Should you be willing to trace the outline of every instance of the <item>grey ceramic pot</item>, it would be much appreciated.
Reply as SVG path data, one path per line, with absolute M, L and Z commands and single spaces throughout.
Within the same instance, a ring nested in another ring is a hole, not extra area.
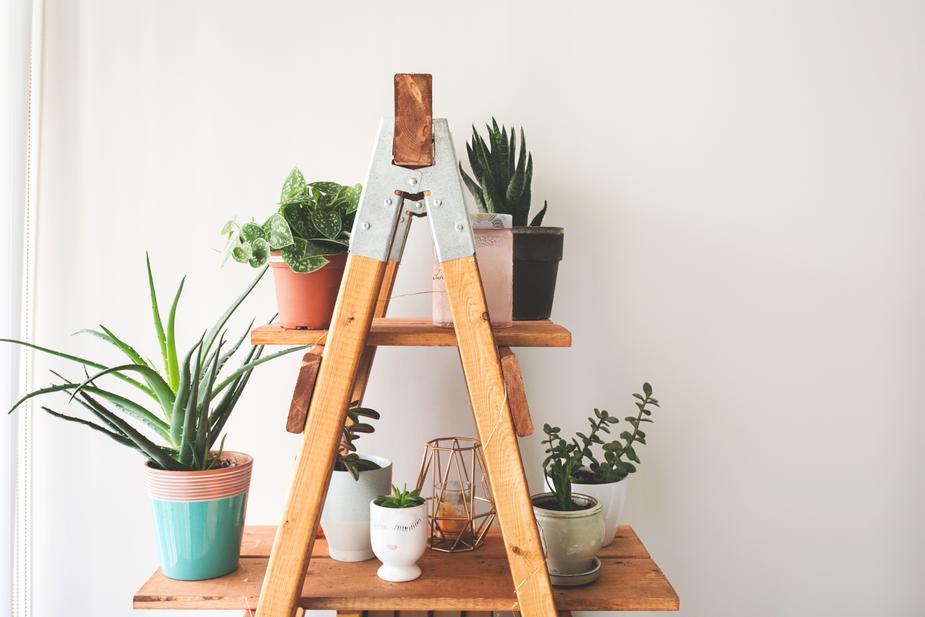
M 588 572 L 594 567 L 594 559 L 604 540 L 605 528 L 601 505 L 595 498 L 573 492 L 572 497 L 575 503 L 589 505 L 583 510 L 563 511 L 541 507 L 552 498 L 552 493 L 541 493 L 531 497 L 534 511 L 545 553 L 550 575 L 573 575 Z
M 359 454 L 362 459 L 369 460 L 379 465 L 380 469 L 361 471 L 356 481 L 348 471 L 333 471 L 321 518 L 321 525 L 328 543 L 330 558 L 346 562 L 366 561 L 374 557 L 370 539 L 370 501 L 379 495 L 388 494 L 391 486 L 392 464 L 387 458 Z

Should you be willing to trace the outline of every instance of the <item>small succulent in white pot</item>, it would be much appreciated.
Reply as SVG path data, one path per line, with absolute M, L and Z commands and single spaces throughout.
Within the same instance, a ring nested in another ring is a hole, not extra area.
M 375 428 L 365 420 L 379 419 L 379 413 L 375 410 L 353 406 L 348 412 L 348 421 L 344 428 L 341 447 L 337 457 L 321 517 L 321 524 L 328 542 L 329 554 L 332 559 L 345 562 L 356 562 L 372 559 L 374 555 L 370 541 L 370 511 L 368 505 L 373 498 L 387 492 L 391 486 L 392 464 L 388 459 L 370 455 L 358 454 L 354 443 L 361 434 L 372 433 Z
M 421 574 L 421 568 L 415 564 L 426 551 L 428 535 L 426 504 L 425 499 L 420 496 L 420 488 L 409 491 L 392 486 L 392 494 L 378 497 L 370 502 L 371 540 L 373 550 L 383 565 L 376 571 L 379 578 L 391 582 L 405 582 L 417 579 Z
M 623 418 L 633 429 L 620 432 L 619 437 L 608 440 L 602 434 L 609 434 L 619 421 L 617 417 L 609 414 L 606 410 L 594 409 L 594 417 L 589 417 L 590 430 L 587 435 L 581 432 L 577 432 L 579 450 L 582 456 L 580 466 L 571 473 L 571 487 L 575 492 L 591 496 L 601 503 L 606 529 L 604 545 L 610 544 L 615 537 L 625 503 L 629 475 L 636 472 L 640 460 L 635 450 L 638 445 L 646 443 L 646 432 L 641 428 L 644 423 L 652 423 L 652 407 L 659 407 L 659 401 L 652 396 L 653 392 L 650 383 L 643 383 L 643 393 L 634 393 L 637 414 Z

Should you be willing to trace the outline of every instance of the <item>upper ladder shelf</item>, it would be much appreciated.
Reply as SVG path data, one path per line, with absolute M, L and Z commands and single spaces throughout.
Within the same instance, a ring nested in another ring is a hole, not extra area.
M 371 346 L 457 346 L 455 329 L 434 326 L 429 318 L 376 318 L 373 323 L 366 342 Z M 543 347 L 571 347 L 571 333 L 565 328 L 550 321 L 524 321 L 515 323 L 510 327 L 493 329 L 495 341 L 498 346 Z M 274 324 L 255 328 L 251 334 L 251 342 L 255 345 L 322 345 L 328 330 L 288 330 Z

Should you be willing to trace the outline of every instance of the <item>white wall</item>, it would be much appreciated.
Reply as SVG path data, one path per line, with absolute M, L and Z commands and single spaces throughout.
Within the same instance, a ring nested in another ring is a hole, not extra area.
M 550 202 L 549 223 L 568 227 L 554 318 L 573 329 L 575 346 L 568 350 L 524 350 L 521 356 L 535 420 L 577 430 L 593 405 L 617 412 L 631 408 L 629 394 L 648 378 L 663 404 L 631 488 L 627 515 L 681 595 L 684 616 L 919 615 L 923 601 L 923 454 L 923 266 L 925 131 L 925 6 L 920 2 L 801 2 L 359 3 L 49 0 L 37 332 L 40 340 L 87 353 L 94 343 L 67 335 L 103 321 L 154 356 L 143 277 L 143 251 L 151 250 L 162 295 L 189 273 L 179 329 L 188 343 L 253 274 L 235 264 L 218 269 L 219 228 L 226 218 L 268 214 L 287 170 L 297 162 L 311 178 L 361 181 L 379 115 L 391 113 L 391 74 L 402 70 L 434 73 L 436 114 L 448 117 L 461 150 L 469 125 L 490 117 L 525 126 L 536 164 L 533 194 Z M 139 459 L 72 425 L 63 426 L 42 417 L 37 426 L 36 614 L 128 615 L 131 595 L 157 563 Z M 473 431 L 454 351 L 390 349 L 380 352 L 368 398 L 386 417 L 364 448 L 395 458 L 398 479 L 412 479 L 426 438 Z M 229 429 L 229 445 L 257 456 L 249 522 L 275 523 L 281 511 L 298 440 L 282 430 L 297 360 L 291 357 L 257 373 Z M 429 289 L 429 240 L 424 225 L 413 231 L 397 294 Z M 273 312 L 272 287 L 265 281 L 241 317 Z M 539 436 L 521 441 L 534 488 L 539 488 Z M 396 299 L 394 314 L 425 314 L 428 295 Z

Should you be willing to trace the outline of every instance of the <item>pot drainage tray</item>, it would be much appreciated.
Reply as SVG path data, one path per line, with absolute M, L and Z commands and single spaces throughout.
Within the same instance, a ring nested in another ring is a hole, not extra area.
M 602 565 L 599 559 L 596 556 L 593 560 L 592 568 L 586 572 L 574 574 L 549 573 L 552 585 L 556 586 L 571 587 L 579 586 L 589 584 L 597 580 L 600 574 Z

